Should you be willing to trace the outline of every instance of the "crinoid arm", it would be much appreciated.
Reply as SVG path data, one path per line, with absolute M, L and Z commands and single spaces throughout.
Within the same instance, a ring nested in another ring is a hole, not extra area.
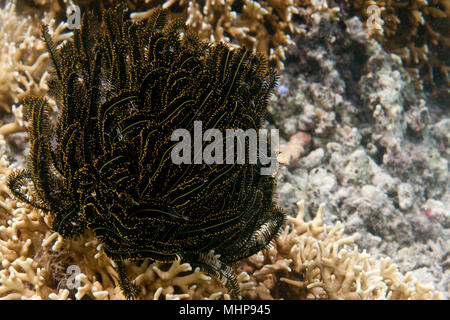
M 206 253 L 200 253 L 189 256 L 184 258 L 189 262 L 191 266 L 196 267 L 219 280 L 220 283 L 226 288 L 228 293 L 232 299 L 239 299 L 239 288 L 236 275 L 231 264 L 226 264 L 220 261 L 220 255 L 215 254 L 213 249 Z
M 21 170 L 16 170 L 9 175 L 7 179 L 6 183 L 9 189 L 17 199 L 31 206 L 45 211 L 49 211 L 49 209 L 44 206 L 40 203 L 30 197 L 29 193 L 23 193 L 23 188 L 27 188 L 28 183 L 32 181 L 31 178 L 31 173 L 24 169 L 19 169 Z
M 117 260 L 113 262 L 116 264 L 116 271 L 118 272 L 119 280 L 119 284 L 126 299 L 130 300 L 132 299 L 136 299 L 138 298 L 140 293 L 141 293 L 141 287 L 137 286 L 135 282 L 128 279 L 128 274 L 127 276 L 125 265 L 123 260 Z

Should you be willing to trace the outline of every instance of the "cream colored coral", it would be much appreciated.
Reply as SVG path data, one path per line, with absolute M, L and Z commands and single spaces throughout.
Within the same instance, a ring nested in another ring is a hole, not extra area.
M 314 219 L 309 222 L 304 222 L 304 202 L 300 201 L 298 205 L 298 214 L 296 218 L 288 217 L 290 227 L 285 229 L 275 241 L 273 247 L 251 257 L 239 268 L 248 272 L 257 284 L 256 292 L 250 292 L 248 297 L 253 298 L 326 299 L 441 299 L 443 295 L 433 290 L 433 286 L 425 286 L 417 282 L 411 274 L 402 275 L 390 259 L 375 259 L 364 251 L 360 252 L 355 242 L 360 235 L 344 236 L 344 226 L 339 222 L 332 226 L 327 226 L 323 223 L 322 216 L 324 205 L 320 206 Z
M 326 2 L 315 0 L 311 1 L 291 0 L 268 0 L 264 1 L 242 0 L 242 10 L 236 11 L 231 6 L 236 2 L 232 0 L 208 0 L 176 1 L 168 0 L 163 3 L 163 8 L 170 9 L 176 4 L 184 10 L 180 13 L 174 11 L 173 15 L 180 16 L 185 20 L 187 25 L 197 32 L 200 38 L 215 42 L 223 41 L 233 46 L 244 46 L 249 49 L 258 51 L 264 54 L 280 68 L 284 67 L 283 62 L 286 58 L 287 47 L 294 44 L 291 36 L 303 32 L 304 27 L 294 23 L 292 17 L 300 12 L 300 7 L 308 7 L 303 11 L 305 16 L 315 17 L 319 21 L 320 17 L 329 18 L 335 18 L 334 14 L 340 10 L 336 8 L 329 8 Z M 149 16 L 150 10 L 143 12 L 135 12 L 130 16 L 135 19 L 143 19 Z M 151 7 L 152 1 L 146 1 Z
M 0 273 L 0 299 L 35 299 L 46 295 L 51 292 L 45 284 L 46 270 L 43 269 L 39 261 L 40 252 L 39 248 L 42 241 L 48 233 L 48 229 L 45 224 L 42 215 L 36 210 L 30 210 L 22 206 L 18 203 L 6 196 L 4 179 L 9 170 L 4 165 L 8 163 L 3 155 L 1 160 L 2 170 L 1 174 L 2 180 L 0 185 L 2 186 L 0 205 L 2 209 L 2 225 L 0 225 L 0 258 L 1 262 Z
M 46 51 L 44 43 L 40 40 L 40 30 L 33 21 L 31 17 L 22 17 L 17 15 L 15 11 L 15 4 L 9 1 L 3 9 L 0 9 L 0 70 L 2 70 L 0 77 L 0 107 L 4 110 L 9 112 L 12 104 L 19 104 L 26 95 L 33 94 L 41 94 L 47 89 L 45 83 L 47 76 L 46 70 L 48 61 L 48 54 Z M 50 29 L 54 30 L 55 43 L 58 43 L 70 37 L 72 33 L 64 33 L 66 27 L 64 23 L 59 24 L 56 28 L 54 28 L 55 22 L 47 17 L 43 22 L 50 24 Z
M 139 299 L 215 299 L 222 298 L 229 299 L 225 289 L 219 282 L 198 269 L 193 270 L 189 264 L 177 260 L 171 264 L 153 263 L 146 261 L 139 266 L 134 263 L 127 262 L 126 265 L 129 278 L 134 281 L 142 290 Z M 64 241 L 61 237 L 52 235 L 52 239 L 45 244 L 59 243 L 64 245 L 57 245 L 58 250 L 64 250 L 71 258 L 72 264 L 79 266 L 82 272 L 77 278 L 82 284 L 75 294 L 76 300 L 87 296 L 93 299 L 125 299 L 118 285 L 118 276 L 114 266 L 114 262 L 107 258 L 99 244 L 88 234 L 75 241 Z M 253 286 L 244 272 L 238 278 L 238 282 L 244 290 L 251 290 Z M 60 289 L 59 293 L 51 296 L 52 299 L 60 298 L 64 293 L 64 289 Z
M 353 0 L 347 2 L 351 3 L 351 10 L 362 18 L 370 34 L 375 34 L 388 51 L 401 57 L 407 70 L 414 76 L 414 83 L 417 89 L 422 89 L 422 81 L 430 85 L 434 92 L 441 86 L 443 92 L 447 91 L 450 84 L 450 66 L 445 58 L 450 45 L 450 38 L 448 32 L 448 27 L 444 27 L 450 17 L 450 0 L 435 0 L 431 1 L 421 0 L 408 0 L 401 2 L 389 0 Z M 373 6 L 379 12 L 381 20 L 380 29 L 372 28 L 374 11 L 368 9 Z
M 0 10 L 0 34 L 2 35 L 0 39 L 0 69 L 2 72 L 0 75 L 0 108 L 7 112 L 12 112 L 14 116 L 13 122 L 4 124 L 0 127 L 0 135 L 6 136 L 12 133 L 18 132 L 26 130 L 26 123 L 23 119 L 23 98 L 29 95 L 43 95 L 48 89 L 46 82 L 48 78 L 49 56 L 46 50 L 45 45 L 40 38 L 40 31 L 33 22 L 31 17 L 24 18 L 16 15 L 14 3 L 10 2 L 4 8 Z M 66 32 L 66 24 L 63 22 L 55 27 L 55 22 L 48 13 L 42 22 L 49 25 L 50 33 L 54 39 L 55 43 L 60 44 L 65 40 L 72 36 L 72 32 Z

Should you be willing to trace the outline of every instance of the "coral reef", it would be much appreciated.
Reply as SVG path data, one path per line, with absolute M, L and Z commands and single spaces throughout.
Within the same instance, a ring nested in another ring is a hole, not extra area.
M 151 5 L 162 5 L 167 8 L 176 7 L 177 14 L 181 16 L 206 39 L 232 42 L 265 52 L 278 68 L 283 68 L 289 46 L 293 44 L 292 38 L 297 34 L 302 33 L 313 23 L 317 23 L 322 19 L 344 19 L 338 6 L 332 6 L 340 1 L 300 0 L 262 1 L 243 0 L 239 1 L 146 1 Z M 435 0 L 431 1 L 411 0 L 405 2 L 361 0 L 357 1 L 349 1 L 349 13 L 362 18 L 369 33 L 379 40 L 387 50 L 400 56 L 406 69 L 415 77 L 415 87 L 421 89 L 423 82 L 435 92 L 448 95 L 450 64 L 448 54 L 450 43 L 450 4 L 448 0 Z M 379 10 L 380 18 L 376 19 L 374 8 Z M 143 14 L 138 12 L 137 17 Z
M 244 0 L 240 1 L 228 0 L 210 0 L 176 1 L 169 0 L 167 1 L 147 1 L 150 6 L 161 5 L 169 10 L 173 9 L 174 14 L 186 20 L 187 25 L 197 31 L 202 38 L 212 41 L 221 41 L 245 47 L 266 54 L 270 60 L 281 70 L 284 66 L 283 62 L 286 58 L 286 53 L 289 46 L 294 44 L 290 37 L 303 31 L 304 27 L 294 21 L 294 16 L 299 16 L 319 19 L 321 15 L 327 14 L 333 16 L 340 10 L 336 8 L 329 8 L 326 1 L 279 0 L 273 1 L 262 1 Z M 147 16 L 147 12 L 136 12 L 131 15 L 137 19 Z
M 178 1 L 168 0 L 128 0 L 127 4 L 136 19 L 147 17 L 151 9 L 160 6 L 169 10 L 174 15 L 182 18 L 205 39 L 212 41 L 222 41 L 257 50 L 266 54 L 279 69 L 284 68 L 287 52 L 294 43 L 292 39 L 298 34 L 304 33 L 311 25 L 322 19 L 345 20 L 350 16 L 358 16 L 364 23 L 369 34 L 378 39 L 385 49 L 400 56 L 405 67 L 415 79 L 415 87 L 420 90 L 424 84 L 433 91 L 435 97 L 445 98 L 449 96 L 450 79 L 449 74 L 450 62 L 447 54 L 450 44 L 450 4 L 448 0 L 408 0 L 403 2 L 380 0 L 335 1 L 327 0 L 273 0 L 265 1 L 243 0 L 182 0 Z M 60 20 L 64 19 L 66 7 L 74 2 L 70 0 L 60 1 L 34 1 L 33 7 L 21 1 L 18 6 L 25 14 L 35 10 L 46 12 Z M 84 12 L 90 8 L 99 11 L 113 6 L 119 2 L 115 0 L 105 0 L 99 1 L 81 0 L 76 2 Z

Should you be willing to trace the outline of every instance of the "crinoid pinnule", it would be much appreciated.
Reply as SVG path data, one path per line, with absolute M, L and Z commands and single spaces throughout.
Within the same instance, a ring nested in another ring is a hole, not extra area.
M 116 262 L 124 295 L 130 298 L 138 296 L 139 288 L 127 281 L 123 260 L 171 262 L 181 258 L 221 279 L 233 297 L 239 297 L 232 264 L 266 247 L 284 224 L 285 214 L 276 207 L 273 198 L 275 184 L 272 176 L 260 174 L 261 162 L 238 164 L 175 164 L 170 153 L 178 142 L 172 140 L 172 134 L 178 127 L 193 133 L 195 124 L 201 121 L 204 130 L 214 128 L 224 132 L 228 129 L 261 129 L 270 93 L 276 83 L 276 74 L 268 68 L 264 57 L 241 48 L 233 50 L 223 43 L 211 44 L 199 41 L 180 20 L 167 21 L 165 10 L 155 9 L 148 20 L 132 22 L 122 6 L 105 12 L 100 22 L 91 14 L 84 14 L 80 30 L 75 29 L 73 39 L 56 50 L 45 26 L 43 34 L 54 64 L 55 73 L 49 88 L 61 108 L 55 124 L 51 121 L 45 97 L 31 97 L 27 102 L 30 142 L 30 151 L 27 168 L 10 176 L 8 186 L 17 198 L 50 214 L 52 218 L 52 229 L 66 238 L 72 238 L 89 228 L 103 246 L 105 254 Z M 34 187 L 24 194 L 21 187 L 30 181 Z

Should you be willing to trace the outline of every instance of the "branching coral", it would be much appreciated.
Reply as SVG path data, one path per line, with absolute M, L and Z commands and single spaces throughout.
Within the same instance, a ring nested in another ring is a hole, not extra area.
M 304 27 L 293 21 L 294 15 L 313 16 L 320 12 L 332 16 L 340 10 L 336 8 L 329 8 L 326 1 L 312 0 L 270 0 L 264 1 L 242 0 L 209 0 L 177 1 L 169 0 L 164 2 L 147 0 L 150 6 L 161 5 L 165 8 L 186 19 L 187 25 L 196 30 L 202 38 L 217 41 L 229 42 L 265 53 L 278 68 L 284 68 L 283 62 L 289 45 L 293 45 L 292 36 L 302 31 Z M 137 20 L 148 16 L 148 11 L 136 13 L 132 15 Z
M 187 25 L 198 33 L 201 39 L 212 41 L 221 41 L 239 46 L 244 46 L 248 49 L 253 49 L 265 54 L 269 57 L 271 62 L 279 68 L 283 68 L 286 55 L 289 46 L 295 43 L 291 40 L 295 34 L 303 32 L 305 26 L 297 21 L 331 19 L 337 20 L 338 7 L 329 7 L 327 0 L 266 0 L 262 1 L 248 0 L 194 0 L 190 1 L 184 0 L 127 0 L 126 4 L 132 13 L 132 17 L 136 19 L 143 19 L 149 16 L 151 9 L 161 7 L 170 11 L 172 15 L 179 17 L 186 21 Z M 122 1 L 108 0 L 97 1 L 81 0 L 76 2 L 84 12 L 90 9 L 101 10 L 112 7 Z M 60 5 L 48 0 L 35 1 L 40 11 L 47 10 L 55 17 L 64 18 L 65 10 Z M 64 0 L 67 6 L 72 2 Z
M 116 271 L 114 262 L 107 258 L 98 242 L 94 240 L 92 234 L 88 233 L 74 241 L 66 241 L 54 233 L 43 241 L 43 246 L 51 252 L 58 252 L 60 255 L 53 255 L 57 258 L 51 260 L 51 264 L 60 265 L 59 284 L 56 290 L 47 296 L 51 299 L 64 299 L 68 298 L 81 299 L 126 299 L 118 286 L 119 277 Z M 133 279 L 141 289 L 140 299 L 209 299 L 230 298 L 220 283 L 197 268 L 193 271 L 190 264 L 181 262 L 178 260 L 170 264 L 144 262 L 140 265 L 127 263 L 126 267 L 128 276 Z M 69 281 L 66 271 L 68 266 L 78 266 L 81 272 L 73 279 L 80 283 L 72 291 Z M 237 279 L 242 291 L 253 289 L 253 284 L 249 281 L 249 276 L 242 272 Z
M 15 5 L 10 2 L 4 8 L 0 10 L 0 32 L 2 36 L 0 39 L 0 70 L 2 70 L 0 77 L 0 107 L 3 111 L 10 112 L 13 108 L 17 113 L 15 122 L 6 125 L 0 129 L 0 134 L 6 135 L 18 131 L 24 131 L 23 121 L 20 116 L 21 110 L 21 104 L 25 96 L 32 94 L 38 95 L 46 92 L 47 88 L 46 82 L 48 75 L 46 71 L 49 61 L 44 43 L 40 39 L 40 31 L 33 22 L 31 17 L 23 18 L 15 13 Z M 71 33 L 64 33 L 66 28 L 65 23 L 61 23 L 54 29 L 55 21 L 48 18 L 43 19 L 51 26 L 52 32 L 57 44 L 71 37 Z
M 288 143 L 280 145 L 280 153 L 278 156 L 278 160 L 280 164 L 288 165 L 293 166 L 297 164 L 300 157 L 305 154 L 305 147 L 309 144 L 311 140 L 311 136 L 303 132 L 299 132 L 291 137 Z
M 0 299 L 125 299 L 118 285 L 118 277 L 113 261 L 107 258 L 98 242 L 94 240 L 91 233 L 87 233 L 75 240 L 67 241 L 49 229 L 49 221 L 40 211 L 26 207 L 11 198 L 6 188 L 5 179 L 13 168 L 2 153 L 0 162 Z M 140 265 L 128 263 L 126 267 L 129 277 L 135 280 L 142 290 L 142 299 L 230 299 L 221 283 L 197 269 L 193 270 L 189 264 L 177 260 L 173 264 L 151 263 L 146 262 Z M 255 289 L 247 274 L 242 273 L 236 278 L 242 293 Z M 76 266 L 80 272 L 72 280 L 68 271 L 68 266 Z M 4 145 L 4 141 L 0 136 L 0 146 Z M 79 286 L 74 286 L 79 280 Z
M 0 127 L 0 135 L 2 135 L 5 137 L 9 134 L 26 130 L 27 123 L 24 119 L 23 114 L 23 105 L 15 106 L 17 105 L 12 105 L 12 109 L 11 111 L 14 117 L 14 121 L 10 123 L 5 124 Z
M 41 241 L 44 239 L 47 228 L 43 222 L 43 218 L 39 212 L 35 210 L 31 211 L 23 207 L 15 201 L 10 199 L 6 191 L 4 182 L 5 176 L 10 170 L 6 158 L 3 154 L 0 161 L 1 189 L 0 203 L 1 211 L 0 240 L 0 260 L 2 261 L 0 272 L 0 297 L 3 299 L 16 299 L 27 298 L 31 299 L 40 295 L 44 295 L 48 292 L 43 285 L 45 271 L 39 268 L 39 263 L 36 257 L 39 251 Z M 1 143 L 5 143 L 2 139 Z
M 33 93 L 39 86 L 39 81 L 36 83 L 32 76 L 33 73 L 41 71 L 39 66 L 46 55 L 39 55 L 39 48 L 35 48 L 38 44 L 32 33 L 31 18 L 21 18 L 15 14 L 15 5 L 9 2 L 0 12 L 0 31 L 2 35 L 0 49 L 1 47 L 0 58 L 0 68 L 2 72 L 0 79 L 0 105 L 3 110 L 10 111 L 10 105 L 19 102 L 23 95 Z M 25 57 L 29 61 L 36 61 L 31 64 L 25 64 L 23 60 Z
M 401 2 L 388 0 L 358 0 L 351 2 L 351 10 L 362 18 L 367 24 L 371 18 L 372 11 L 367 9 L 371 6 L 378 7 L 383 21 L 382 34 L 375 35 L 388 51 L 398 54 L 402 58 L 405 65 L 416 77 L 417 86 L 421 85 L 418 76 L 424 79 L 426 84 L 435 91 L 444 90 L 450 86 L 450 58 L 448 53 L 450 49 L 450 0 L 410 0 Z
M 298 214 L 296 218 L 288 217 L 291 227 L 285 229 L 281 236 L 274 241 L 274 246 L 255 255 L 246 260 L 238 269 L 251 275 L 252 281 L 258 284 L 255 291 L 248 292 L 248 298 L 275 299 L 422 299 L 439 299 L 443 297 L 431 287 L 418 283 L 411 274 L 402 275 L 389 258 L 376 260 L 365 252 L 359 252 L 355 242 L 359 235 L 345 236 L 343 225 L 339 222 L 333 226 L 327 226 L 323 223 L 322 214 L 325 206 L 320 206 L 314 219 L 308 223 L 304 221 L 304 202 L 300 201 L 298 205 Z

